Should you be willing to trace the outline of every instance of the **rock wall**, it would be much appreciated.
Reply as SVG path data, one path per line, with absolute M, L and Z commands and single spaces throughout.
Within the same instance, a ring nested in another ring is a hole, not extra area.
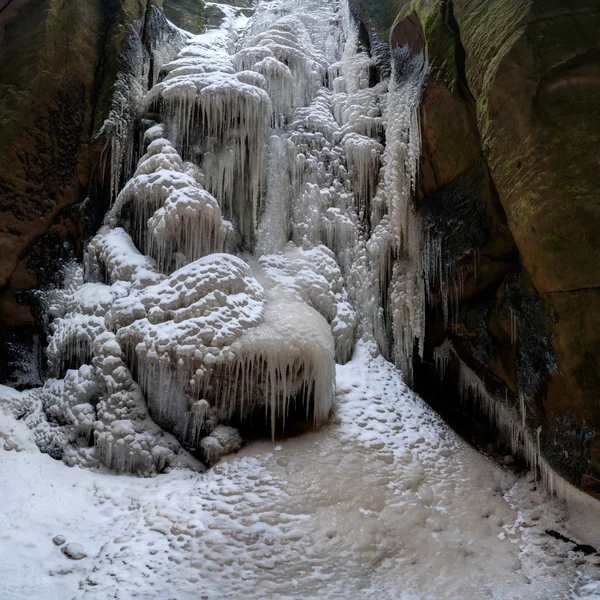
M 510 436 L 512 430 L 507 414 L 522 421 L 529 436 L 553 469 L 589 493 L 600 495 L 600 288 L 600 244 L 596 233 L 600 224 L 599 172 L 600 131 L 600 8 L 594 0 L 498 0 L 445 0 L 350 0 L 370 41 L 389 40 L 392 47 L 408 45 L 414 53 L 426 48 L 431 68 L 421 107 L 422 149 L 420 179 L 415 205 L 422 222 L 424 250 L 438 250 L 449 287 L 460 300 L 454 322 L 445 323 L 440 308 L 443 285 L 429 291 L 425 360 L 415 367 L 415 387 L 426 390 L 436 363 L 446 387 L 474 400 Z
M 113 108 L 115 87 L 119 75 L 133 68 L 128 56 L 145 54 L 145 64 L 152 63 L 157 45 L 180 34 L 170 30 L 160 8 L 161 0 L 91 0 L 84 2 L 56 0 L 0 0 L 0 215 L 0 381 L 25 386 L 40 383 L 40 373 L 37 348 L 43 335 L 37 308 L 40 290 L 54 284 L 61 262 L 82 254 L 84 239 L 95 230 L 110 201 L 111 141 L 114 132 L 101 128 Z
M 177 26 L 194 34 L 202 34 L 206 24 L 204 0 L 163 0 L 163 9 L 166 17 Z

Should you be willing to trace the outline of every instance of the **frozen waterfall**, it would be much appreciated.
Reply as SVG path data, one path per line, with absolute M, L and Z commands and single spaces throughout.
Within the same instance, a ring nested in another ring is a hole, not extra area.
M 418 298 L 398 280 L 390 302 L 379 303 L 381 279 L 389 279 L 390 256 L 408 248 L 399 210 L 407 216 L 415 165 L 414 155 L 402 169 L 402 182 L 388 178 L 383 167 L 403 161 L 403 138 L 415 120 L 401 121 L 392 150 L 384 149 L 389 87 L 400 111 L 408 100 L 417 105 L 423 76 L 406 83 L 413 95 L 394 91 L 403 84 L 390 77 L 389 57 L 379 57 L 381 76 L 374 86 L 370 75 L 377 62 L 359 42 L 356 27 L 344 1 L 326 6 L 318 0 L 290 1 L 260 3 L 250 21 L 229 10 L 221 27 L 201 36 L 189 36 L 184 48 L 159 44 L 150 87 L 142 91 L 127 111 L 138 110 L 135 125 L 141 153 L 133 170 L 127 165 L 136 152 L 121 139 L 114 143 L 110 165 L 116 197 L 102 227 L 89 243 L 83 265 L 68 266 L 64 288 L 49 295 L 50 335 L 48 358 L 52 377 L 43 388 L 26 395 L 31 424 L 42 448 L 70 464 L 92 465 L 98 462 L 118 471 L 153 472 L 175 464 L 194 464 L 188 452 L 212 464 L 216 446 L 234 449 L 237 445 L 217 442 L 214 433 L 218 426 L 265 428 L 273 435 L 298 418 L 319 425 L 327 420 L 335 397 L 335 362 L 347 363 L 359 338 L 384 340 L 391 322 L 400 342 L 393 345 L 407 349 L 419 332 Z M 404 302 L 410 307 L 400 320 L 398 306 Z M 132 171 L 131 179 L 121 183 L 122 174 Z
M 441 306 L 446 322 L 455 318 L 464 280 L 447 265 L 439 237 L 421 223 L 413 204 L 421 149 L 419 106 L 429 70 L 426 53 L 412 54 L 408 47 L 365 46 L 346 0 L 276 0 L 260 2 L 250 20 L 229 6 L 222 26 L 198 37 L 186 34 L 184 46 L 168 35 L 155 42 L 152 62 L 140 58 L 139 78 L 126 95 L 120 83 L 115 89 L 114 109 L 105 130 L 114 134 L 109 164 L 115 196 L 102 227 L 88 244 L 83 264 L 66 266 L 63 288 L 48 295 L 49 343 L 47 353 L 50 377 L 44 387 L 25 394 L 13 411 L 26 416 L 41 449 L 70 464 L 101 465 L 120 471 L 152 474 L 172 465 L 210 463 L 239 446 L 238 429 L 251 436 L 267 432 L 273 437 L 298 421 L 319 425 L 327 422 L 335 397 L 335 365 L 348 363 L 358 340 L 371 343 L 411 381 L 414 357 L 423 355 L 426 305 Z M 463 397 L 474 399 L 509 440 L 514 452 L 523 454 L 552 490 L 562 490 L 519 415 L 508 414 L 464 364 L 460 368 Z M 441 373 L 454 352 L 444 344 L 434 354 Z M 120 112 L 136 119 L 121 123 L 115 115 Z
M 595 544 L 589 501 L 554 475 L 525 426 L 524 402 L 518 415 L 503 410 L 473 371 L 461 363 L 458 380 L 463 398 L 474 401 L 507 437 L 514 455 L 524 452 L 534 471 L 519 470 L 510 454 L 495 461 L 470 447 L 409 389 L 414 358 L 423 352 L 426 305 L 436 302 L 450 323 L 463 288 L 451 275 L 439 240 L 413 210 L 421 143 L 419 106 L 429 70 L 427 55 L 363 42 L 346 0 L 262 0 L 249 18 L 233 6 L 217 5 L 226 16 L 220 27 L 174 45 L 171 36 L 158 40 L 126 94 L 120 81 L 106 132 L 113 132 L 106 168 L 111 172 L 111 204 L 81 263 L 65 265 L 63 287 L 47 294 L 48 379 L 42 388 L 20 392 L 0 386 L 1 515 L 8 554 L 0 545 L 1 592 L 8 598 L 178 598 L 182 600 L 234 598 L 505 600 L 575 600 L 600 597 L 597 557 L 586 558 L 550 532 L 563 531 L 580 544 Z M 75 563 L 51 543 L 56 535 L 81 544 L 89 555 Z M 435 350 L 434 361 L 440 375 L 458 356 L 448 339 Z M 539 485 L 538 469 L 547 488 L 572 501 L 568 509 Z M 44 454 L 78 468 L 69 470 Z M 118 473 L 161 477 L 114 477 Z

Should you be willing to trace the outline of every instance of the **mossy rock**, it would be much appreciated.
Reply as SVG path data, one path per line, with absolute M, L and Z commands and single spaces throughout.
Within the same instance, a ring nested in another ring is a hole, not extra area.
M 206 26 L 206 10 L 204 0 L 163 0 L 163 8 L 166 18 L 178 27 L 193 34 L 199 34 L 203 33 Z
M 479 125 L 490 167 L 524 263 L 540 292 L 565 291 L 600 286 L 600 241 L 594 232 L 600 221 L 600 172 L 595 157 L 600 156 L 600 131 L 597 126 L 600 116 L 600 9 L 588 0 L 581 0 L 559 8 L 557 2 L 550 2 L 542 9 L 535 3 L 530 5 L 526 16 L 517 23 L 512 22 L 514 30 L 492 59 L 471 60 L 469 81 L 477 100 Z M 463 36 L 467 57 L 474 54 L 479 38 L 473 33 Z M 472 16 L 464 22 L 467 31 L 474 30 Z
M 553 340 L 558 367 L 550 377 L 547 393 L 541 389 L 533 404 L 542 432 L 542 451 L 557 470 L 591 493 L 600 493 L 600 415 L 597 398 L 600 390 L 599 338 L 600 320 L 600 164 L 600 10 L 597 0 L 451 0 L 452 22 L 443 23 L 439 0 L 350 0 L 358 17 L 384 40 L 411 45 L 421 37 L 432 68 L 421 111 L 424 138 L 420 190 L 421 197 L 448 181 L 473 156 L 472 147 L 478 148 L 489 169 L 491 192 L 481 198 L 498 198 L 506 218 L 496 221 L 485 256 L 491 268 L 511 235 L 516 243 L 515 266 L 522 263 L 548 311 L 545 327 Z M 508 388 L 514 391 L 514 367 L 519 357 L 506 349 L 506 324 L 495 310 L 488 324 L 488 331 L 500 346 L 495 366 L 488 362 L 489 369 L 504 378 Z M 465 128 L 465 116 L 472 107 L 474 117 Z M 563 451 L 573 458 L 567 460 L 559 453 Z

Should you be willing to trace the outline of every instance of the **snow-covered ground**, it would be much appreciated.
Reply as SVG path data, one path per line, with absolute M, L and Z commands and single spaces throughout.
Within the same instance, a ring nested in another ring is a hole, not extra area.
M 329 426 L 291 439 L 253 443 L 204 474 L 181 469 L 150 479 L 113 475 L 67 466 L 37 451 L 28 428 L 1 412 L 0 435 L 7 450 L 0 450 L 0 598 L 8 600 L 92 598 L 215 599 L 227 598 L 402 599 L 535 599 L 600 598 L 600 557 L 574 553 L 572 545 L 550 537 L 545 530 L 554 530 L 576 541 L 600 544 L 600 532 L 592 509 L 571 516 L 569 508 L 539 490 L 531 474 L 519 477 L 473 450 L 444 424 L 439 417 L 405 386 L 397 370 L 379 357 L 373 358 L 368 345 L 360 343 L 351 362 L 337 368 L 338 404 Z M 77 561 L 67 558 L 51 539 L 62 533 L 68 543 L 81 543 L 88 557 Z M 580 538 L 582 517 L 588 535 Z

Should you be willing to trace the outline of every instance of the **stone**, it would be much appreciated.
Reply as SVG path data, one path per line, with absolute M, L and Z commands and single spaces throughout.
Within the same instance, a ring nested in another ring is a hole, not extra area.
M 88 556 L 87 555 L 84 549 L 80 544 L 74 543 L 69 543 L 61 549 L 62 553 L 69 558 L 73 560 L 80 560 Z

